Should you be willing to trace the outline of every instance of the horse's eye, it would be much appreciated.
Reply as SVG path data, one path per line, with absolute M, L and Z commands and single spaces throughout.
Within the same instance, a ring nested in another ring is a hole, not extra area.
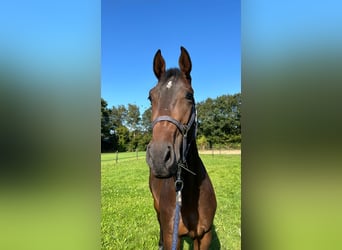
M 192 93 L 189 92 L 185 94 L 187 95 L 185 96 L 186 98 L 187 99 L 193 102 L 194 101 L 193 97 L 194 98 Z

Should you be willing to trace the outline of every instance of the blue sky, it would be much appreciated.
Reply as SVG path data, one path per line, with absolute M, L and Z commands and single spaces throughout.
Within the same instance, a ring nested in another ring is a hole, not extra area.
M 151 1 L 144 1 L 102 0 L 102 13 L 101 38 L 102 50 L 101 95 L 108 103 L 108 107 L 120 105 L 137 104 L 142 112 L 149 107 L 148 92 L 157 82 L 152 69 L 153 58 L 156 51 L 161 49 L 167 68 L 178 67 L 178 60 L 180 53 L 180 46 L 184 46 L 189 52 L 192 62 L 192 84 L 195 91 L 195 98 L 197 102 L 202 101 L 209 97 L 213 98 L 225 94 L 233 94 L 241 92 L 240 23 L 240 1 L 179 1 Z

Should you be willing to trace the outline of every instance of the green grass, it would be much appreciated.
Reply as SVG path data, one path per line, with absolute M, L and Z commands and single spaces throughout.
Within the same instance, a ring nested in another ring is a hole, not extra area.
M 101 233 L 102 249 L 158 249 L 159 228 L 155 212 L 153 206 L 153 199 L 149 191 L 148 182 L 149 169 L 145 161 L 144 152 L 139 152 L 137 161 L 135 152 L 131 153 L 123 153 L 119 154 L 119 161 L 115 164 L 115 154 L 101 154 L 101 178 L 102 210 Z M 200 155 L 206 167 L 214 186 L 218 204 L 214 222 L 214 237 L 211 245 L 211 249 L 225 249 L 234 250 L 241 249 L 241 239 L 240 235 L 241 215 L 240 211 L 241 205 L 241 184 L 240 173 L 241 159 L 240 155 Z M 191 249 L 190 241 L 185 238 L 183 249 Z

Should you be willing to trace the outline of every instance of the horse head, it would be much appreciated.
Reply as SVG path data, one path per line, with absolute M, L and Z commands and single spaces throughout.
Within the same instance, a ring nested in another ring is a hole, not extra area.
M 169 177 L 175 174 L 177 170 L 177 164 L 184 161 L 190 144 L 195 138 L 196 123 L 195 118 L 196 113 L 195 109 L 194 92 L 191 85 L 191 78 L 190 74 L 192 65 L 190 57 L 185 48 L 181 47 L 181 54 L 179 58 L 179 68 L 173 68 L 166 70 L 166 65 L 159 49 L 156 53 L 153 62 L 153 69 L 158 82 L 155 87 L 150 90 L 149 97 L 152 107 L 152 138 L 147 147 L 146 160 L 153 174 L 157 177 L 162 178 Z

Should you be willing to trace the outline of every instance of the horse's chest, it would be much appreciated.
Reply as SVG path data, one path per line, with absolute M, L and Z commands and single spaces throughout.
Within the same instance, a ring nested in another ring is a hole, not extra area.
M 190 231 L 189 229 L 184 223 L 182 219 L 182 217 L 180 220 L 178 234 L 181 235 L 188 235 Z
M 178 235 L 186 235 L 192 238 L 199 237 L 201 237 L 206 230 L 205 227 L 205 225 L 203 225 L 196 214 L 197 213 L 193 213 L 191 214 L 187 214 L 187 216 L 184 216 L 182 215 L 180 220 L 178 233 L 180 234 Z

